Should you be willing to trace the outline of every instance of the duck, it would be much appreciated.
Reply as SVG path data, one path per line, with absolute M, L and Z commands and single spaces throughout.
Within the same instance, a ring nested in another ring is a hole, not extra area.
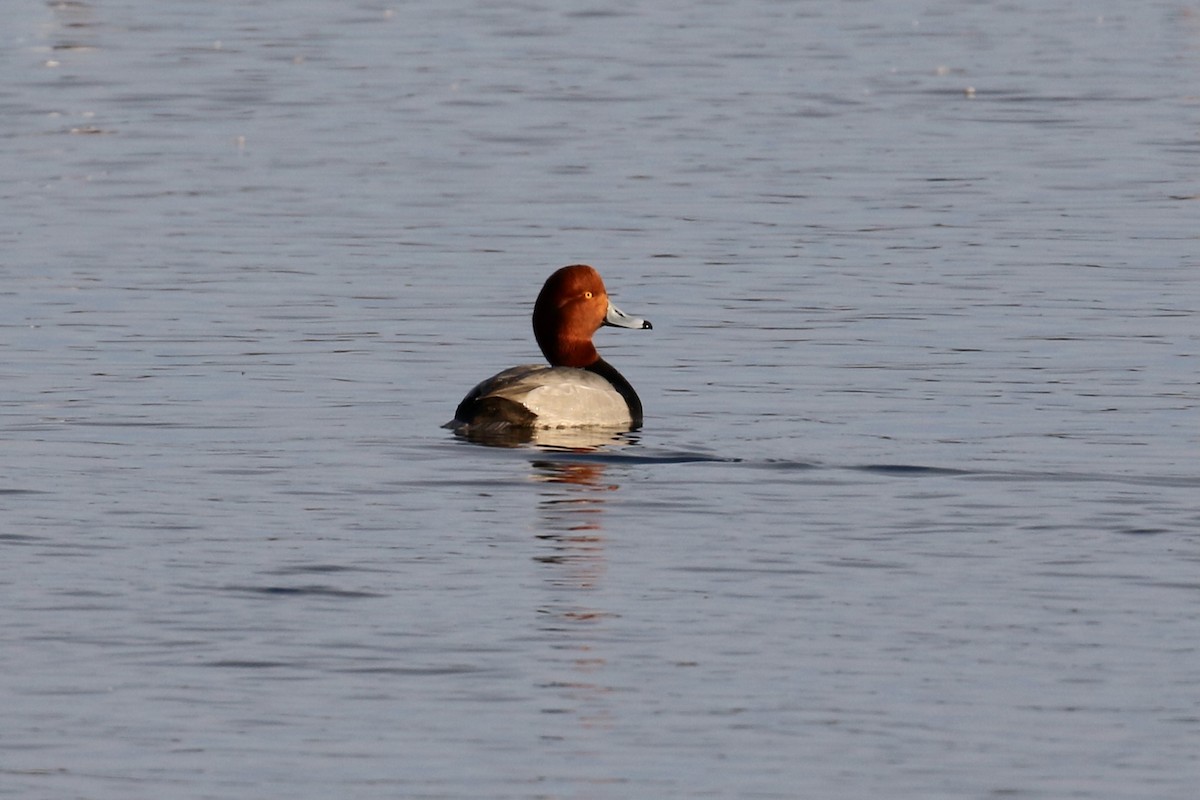
M 637 430 L 643 423 L 643 406 L 630 381 L 598 354 L 591 337 L 603 326 L 645 330 L 653 327 L 650 321 L 625 314 L 611 302 L 599 272 L 587 264 L 574 264 L 557 269 L 545 282 L 534 304 L 532 323 L 535 339 L 549 364 L 526 364 L 508 368 L 474 386 L 457 406 L 454 419 L 443 426 L 461 432 L 510 428 L 531 429 L 598 427 Z

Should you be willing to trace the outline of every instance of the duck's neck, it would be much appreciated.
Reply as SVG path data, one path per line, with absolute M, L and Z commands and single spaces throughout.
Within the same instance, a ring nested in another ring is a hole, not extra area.
M 625 400 L 629 408 L 633 427 L 640 427 L 643 421 L 643 409 L 640 399 L 632 386 L 616 368 L 598 356 L 595 361 L 583 368 L 608 380 L 616 390 Z
M 552 366 L 564 366 L 580 368 L 587 368 L 601 358 L 590 340 L 558 340 L 544 341 L 539 337 L 538 342 L 544 355 Z

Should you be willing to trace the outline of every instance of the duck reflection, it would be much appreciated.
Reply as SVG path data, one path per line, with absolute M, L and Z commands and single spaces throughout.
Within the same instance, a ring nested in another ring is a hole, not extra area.
M 607 446 L 627 444 L 633 434 L 627 426 L 617 427 L 594 426 L 590 427 L 540 429 L 529 427 L 503 425 L 499 426 L 479 426 L 456 430 L 455 435 L 474 443 L 488 446 L 514 448 L 532 444 L 543 447 L 564 449 L 576 451 L 592 451 Z
M 52 14 L 52 21 L 47 22 L 43 28 L 54 56 L 68 52 L 84 52 L 96 49 L 98 45 L 96 41 L 100 28 L 93 5 L 79 0 L 53 0 L 46 4 Z M 47 66 L 59 66 L 58 60 L 47 61 Z
M 533 462 L 533 479 L 549 485 L 539 502 L 539 532 L 536 537 L 545 546 L 545 552 L 535 556 L 535 562 L 560 567 L 550 578 L 552 585 L 587 591 L 596 588 L 606 568 L 604 550 L 603 515 L 607 494 L 618 490 L 618 486 L 604 481 L 606 464 L 545 459 Z
M 546 600 L 537 610 L 542 619 L 538 627 L 551 645 L 551 662 L 563 665 L 567 673 L 543 686 L 553 692 L 556 709 L 574 714 L 583 727 L 609 727 L 613 716 L 605 698 L 614 690 L 601 680 L 608 663 L 600 645 L 608 621 L 615 616 L 594 602 L 608 571 L 604 517 L 607 504 L 620 487 L 606 475 L 607 464 L 546 457 L 532 462 L 534 480 L 545 485 L 538 504 L 538 530 L 536 537 L 540 547 L 533 560 L 543 568 L 541 579 L 546 591 Z

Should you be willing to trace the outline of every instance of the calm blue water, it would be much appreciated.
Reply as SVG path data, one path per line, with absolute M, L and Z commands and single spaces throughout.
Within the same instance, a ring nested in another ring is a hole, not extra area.
M 1191 798 L 1200 779 L 1200 181 L 1200 8 L 1188 3 L 786 3 L 157 3 L 29 3 L 6 9 L 0 40 L 0 438 L 4 467 L 0 488 L 0 796 L 27 798 L 992 798 Z M 527 316 L 542 280 L 559 265 L 594 263 L 623 310 L 654 320 L 654 331 L 602 331 L 597 344 L 637 387 L 647 409 L 644 430 L 601 446 L 478 447 L 440 429 L 467 388 L 500 368 L 537 359 Z

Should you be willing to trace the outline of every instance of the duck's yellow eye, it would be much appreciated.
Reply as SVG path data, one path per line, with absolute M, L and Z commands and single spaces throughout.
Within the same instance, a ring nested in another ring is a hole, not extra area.
M 584 294 L 585 299 L 590 299 L 593 297 L 593 293 L 590 291 L 585 291 Z

